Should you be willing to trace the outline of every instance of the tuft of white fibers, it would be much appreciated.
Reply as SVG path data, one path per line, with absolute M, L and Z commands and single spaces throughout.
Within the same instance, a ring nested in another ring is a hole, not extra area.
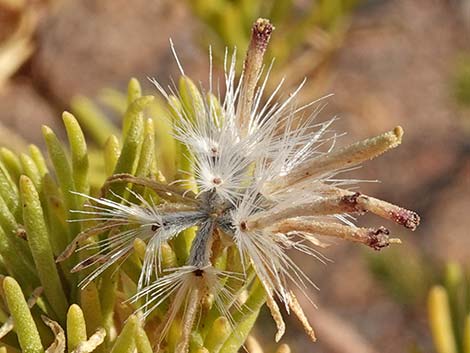
M 335 118 L 320 123 L 318 116 L 324 107 L 323 98 L 301 105 L 298 98 L 305 81 L 286 95 L 281 81 L 270 95 L 264 95 L 272 65 L 262 74 L 262 57 L 273 28 L 265 19 L 254 23 L 252 41 L 246 58 L 243 72 L 237 80 L 235 54 L 225 56 L 225 84 L 223 97 L 215 90 L 211 71 L 208 91 L 199 88 L 185 75 L 180 62 L 176 57 L 186 91 L 184 95 L 175 87 L 163 88 L 156 79 L 151 80 L 167 101 L 173 116 L 173 136 L 186 146 L 193 164 L 196 192 L 188 192 L 176 182 L 172 187 L 172 194 L 164 192 L 166 184 L 153 180 L 151 184 L 142 180 L 140 184 L 154 189 L 160 197 L 159 203 L 150 202 L 136 192 L 127 190 L 138 202 L 133 203 L 118 195 L 110 195 L 114 199 L 89 197 L 91 204 L 82 213 L 84 221 L 93 220 L 98 224 L 78 236 L 71 248 L 93 235 L 108 232 L 108 238 L 80 246 L 79 250 L 95 250 L 95 254 L 77 265 L 76 270 L 95 265 L 95 270 L 81 282 L 86 285 L 114 263 L 122 260 L 133 251 L 133 241 L 140 238 L 146 245 L 141 274 L 133 303 L 142 302 L 142 317 L 147 317 L 165 302 L 169 308 L 162 323 L 162 340 L 177 316 L 182 315 L 186 326 L 182 328 L 180 350 L 184 352 L 203 297 L 210 293 L 219 312 L 230 320 L 237 299 L 235 291 L 227 287 L 228 278 L 236 278 L 247 284 L 249 270 L 254 272 L 266 291 L 268 305 L 278 327 L 277 340 L 282 336 L 285 326 L 276 300 L 281 302 L 286 311 L 296 314 L 311 339 L 316 338 L 293 292 L 308 296 L 309 287 L 316 288 L 313 282 L 293 260 L 290 251 L 298 251 L 322 262 L 327 261 L 317 250 L 325 246 L 323 238 L 334 237 L 364 244 L 376 250 L 397 242 L 385 228 L 357 228 L 353 222 L 355 216 L 370 212 L 415 230 L 420 218 L 413 212 L 374 198 L 343 188 L 356 184 L 358 180 L 345 178 L 344 173 L 400 144 L 403 132 L 400 127 L 372 138 L 341 148 L 336 148 L 338 134 L 331 130 Z M 184 266 L 168 269 L 161 268 L 161 247 L 182 231 L 197 225 L 197 231 Z M 216 247 L 235 247 L 240 255 L 242 273 L 237 274 L 213 265 Z M 121 177 L 123 182 L 138 183 L 139 177 Z
M 78 263 L 71 271 L 79 271 L 94 266 L 96 268 L 80 282 L 79 286 L 84 287 L 115 263 L 123 261 L 132 252 L 135 239 L 141 239 L 147 243 L 147 248 L 138 285 L 139 289 L 148 284 L 153 274 L 161 273 L 161 245 L 167 242 L 182 231 L 198 223 L 204 217 L 201 212 L 169 203 L 157 206 L 153 201 L 147 201 L 140 195 L 129 189 L 125 189 L 128 193 L 137 199 L 138 203 L 134 203 L 113 192 L 110 193 L 117 201 L 102 197 L 98 198 L 79 193 L 74 193 L 91 201 L 84 205 L 84 210 L 71 211 L 83 215 L 82 219 L 74 220 L 70 222 L 99 222 L 94 226 L 80 233 L 64 253 L 69 255 L 71 251 L 90 251 L 95 253 Z M 85 242 L 89 237 L 109 231 L 107 238 L 93 242 Z

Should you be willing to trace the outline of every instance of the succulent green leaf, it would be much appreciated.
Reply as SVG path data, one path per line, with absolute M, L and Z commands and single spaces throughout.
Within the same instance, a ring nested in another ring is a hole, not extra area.
M 211 353 L 207 348 L 203 347 L 199 347 L 196 351 L 195 349 L 195 353 Z
M 181 97 L 181 101 L 184 109 L 186 113 L 187 118 L 193 121 L 198 117 L 204 116 L 205 112 L 205 108 L 204 101 L 198 88 L 189 77 L 183 75 L 180 77 L 179 84 L 179 92 Z
M 83 311 L 83 314 L 85 318 L 87 333 L 90 337 L 98 328 L 102 326 L 103 322 L 102 310 L 100 301 L 99 297 L 99 293 L 95 282 L 90 282 L 85 288 L 80 291 L 80 305 Z
M 127 105 L 131 105 L 134 101 L 141 97 L 142 97 L 142 91 L 141 86 L 139 82 L 136 78 L 131 78 L 128 84 L 127 95 Z
M 64 198 L 66 206 L 68 210 L 79 210 L 77 196 L 71 192 L 76 191 L 72 168 L 68 157 L 62 145 L 53 131 L 48 126 L 43 126 L 42 130 L 44 138 L 45 139 L 49 155 L 54 167 L 56 176 Z M 79 225 L 76 223 L 71 223 L 70 225 L 73 235 L 79 232 Z M 67 218 L 72 219 L 76 218 L 74 214 L 70 213 Z M 68 240 L 72 242 L 72 239 Z
M 107 176 L 111 176 L 115 170 L 117 162 L 119 158 L 121 149 L 120 145 L 119 140 L 116 136 L 112 135 L 106 140 L 104 147 L 104 155 L 103 153 L 104 158 L 105 172 Z
M 189 352 L 192 353 L 198 351 L 203 347 L 204 341 L 201 334 L 197 331 L 193 331 L 191 334 L 189 344 Z
M 138 164 L 136 170 L 136 176 L 143 177 L 149 176 L 151 172 L 157 168 L 154 165 L 155 160 L 154 156 L 155 150 L 155 136 L 153 120 L 151 119 L 146 119 L 144 127 L 144 139 L 140 156 Z
M 84 315 L 81 309 L 78 305 L 74 304 L 70 306 L 67 315 L 67 321 L 66 325 L 67 329 L 67 347 L 69 353 L 76 349 L 81 342 L 86 341 L 87 337 L 86 325 Z
M 99 92 L 98 97 L 99 101 L 116 113 L 120 116 L 123 116 L 127 108 L 127 95 L 122 92 L 112 88 L 104 88 Z
M 158 168 L 168 182 L 174 181 L 177 169 L 176 160 L 178 156 L 176 142 L 172 134 L 173 128 L 171 121 L 171 116 L 169 116 L 166 106 L 161 100 L 158 100 L 149 106 L 149 114 L 153 117 L 155 128 L 155 142 L 156 148 L 155 155 Z
M 8 307 L 13 319 L 15 329 L 21 348 L 24 353 L 43 353 L 44 351 L 39 334 L 26 301 L 19 285 L 12 277 L 6 277 L 3 282 L 3 287 Z
M 465 322 L 463 336 L 463 353 L 470 353 L 470 315 L 469 313 L 466 317 Z
M 82 96 L 77 96 L 72 100 L 71 105 L 73 114 L 84 128 L 96 142 L 99 146 L 103 146 L 110 135 L 119 135 L 119 131 L 117 129 L 112 123 L 91 100 Z
M 3 199 L 7 205 L 7 206 L 15 216 L 19 216 L 21 212 L 19 205 L 20 205 L 17 184 L 12 181 L 8 172 L 3 163 L 0 163 L 0 195 Z
M 205 109 L 199 105 L 204 103 L 193 103 L 198 106 L 190 110 L 189 104 L 193 104 L 189 101 L 191 98 L 191 92 L 196 90 L 197 94 L 193 92 L 195 94 L 202 100 L 199 93 L 190 79 L 180 79 L 180 91 L 184 87 L 192 87 L 192 89 L 186 89 L 186 98 L 189 102 L 185 102 L 172 95 L 168 96 L 168 106 L 174 122 L 177 123 L 181 116 L 183 116 L 187 119 L 193 121 L 195 118 L 194 114 L 199 110 L 196 109 Z M 175 140 L 176 154 L 176 160 L 175 160 L 178 171 L 183 171 L 176 178 L 192 179 L 191 175 L 193 166 L 193 159 L 190 151 L 184 143 L 178 140 Z M 193 188 L 192 186 L 188 188 Z
M 232 329 L 229 320 L 223 316 L 216 319 L 212 324 L 212 326 L 204 342 L 204 346 L 212 353 L 218 353 L 226 341 L 228 337 L 232 334 Z
M 75 187 L 77 191 L 85 194 L 89 193 L 89 187 L 88 174 L 89 164 L 86 141 L 83 133 L 78 122 L 74 116 L 68 112 L 64 112 L 62 116 L 69 142 L 72 160 L 72 167 Z
M 240 348 L 241 348 L 253 327 L 259 314 L 259 310 L 249 314 L 243 318 L 233 330 L 233 331 L 229 337 L 225 342 L 222 347 L 219 351 L 221 353 L 231 353 L 238 352 Z
M 1 160 L 5 166 L 9 173 L 12 180 L 15 181 L 19 180 L 19 176 L 24 173 L 23 172 L 23 171 L 19 157 L 13 152 L 10 150 L 6 148 L 2 147 L 1 149 L 0 147 L 0 156 Z
M 138 325 L 135 338 L 135 342 L 137 350 L 140 353 L 153 353 L 153 351 L 152 346 L 146 333 L 142 326 L 143 325 Z
M 466 314 L 467 314 L 465 306 L 465 295 L 464 274 L 461 267 L 456 263 L 449 263 L 446 267 L 445 286 L 448 294 L 449 304 L 452 320 L 453 330 L 455 337 L 457 347 L 459 352 L 463 349 L 462 345 L 463 339 L 463 329 L 465 324 Z
M 68 213 L 60 192 L 55 182 L 49 174 L 44 175 L 43 188 L 43 192 L 45 196 L 45 202 L 48 211 L 47 214 L 48 218 L 50 242 L 55 256 L 59 256 L 68 244 L 68 240 L 71 236 L 67 221 L 68 217 Z
M 41 190 L 41 187 L 42 179 L 37 166 L 31 157 L 26 154 L 22 153 L 20 156 L 20 159 L 24 173 L 27 176 L 32 180 L 34 185 L 36 189 Z
M 131 121 L 129 129 L 126 135 L 120 155 L 117 161 L 115 169 L 113 174 L 124 173 L 130 173 L 132 174 L 137 163 L 140 150 L 143 140 L 144 121 L 141 115 L 137 114 Z
M 27 242 L 19 236 L 21 231 L 21 229 L 16 220 L 14 215 L 11 212 L 4 200 L 0 197 L 0 226 L 3 230 L 11 246 L 23 255 L 23 259 L 30 269 L 33 270 L 33 263 L 32 258 Z
M 116 297 L 118 281 L 118 275 L 116 271 L 116 266 L 112 266 L 106 270 L 102 276 L 100 288 L 100 303 L 102 312 L 103 320 L 103 325 L 107 333 L 107 339 L 110 339 L 112 337 L 111 333 L 114 327 L 114 309 L 116 302 Z
M 71 352 L 74 353 L 90 353 L 92 352 L 97 353 L 103 350 L 103 346 L 102 345 L 106 336 L 106 331 L 102 328 L 98 328 L 96 332 L 91 335 L 88 340 L 82 342 L 78 345 L 76 349 Z
M 139 320 L 136 316 L 132 315 L 128 319 L 122 331 L 116 340 L 114 345 L 111 350 L 111 353 L 133 353 L 135 349 L 136 345 L 136 336 L 139 324 Z
M 177 257 L 172 247 L 167 244 L 162 244 L 161 250 L 162 254 L 162 267 L 165 269 L 174 268 L 178 266 Z
M 55 263 L 47 229 L 39 196 L 31 180 L 25 176 L 20 177 L 20 189 L 23 208 L 23 214 L 24 224 L 27 234 L 29 246 L 31 250 L 41 284 L 43 286 L 46 297 L 51 304 L 60 322 L 65 322 L 66 313 L 68 306 L 67 300 L 61 284 Z
M 36 165 L 37 168 L 41 177 L 48 173 L 48 170 L 46 162 L 44 157 L 40 149 L 35 145 L 30 145 L 29 148 L 29 152 L 32 159 Z
M 254 325 L 258 316 L 260 309 L 265 302 L 266 298 L 266 292 L 261 282 L 256 278 L 250 291 L 249 296 L 242 309 L 235 312 L 232 318 L 235 323 L 233 330 L 228 338 L 224 343 L 219 353 L 230 353 L 237 352 L 243 344 L 248 336 Z
M 7 236 L 2 228 L 0 228 L 0 252 L 4 261 L 4 264 L 8 270 L 9 274 L 14 276 L 27 288 L 31 288 L 40 284 L 36 276 L 35 277 L 34 269 L 26 264 L 22 258 L 18 256 L 18 249 L 12 245 L 11 240 Z
M 435 286 L 430 291 L 428 299 L 428 307 L 429 319 L 434 342 L 437 353 L 457 353 L 457 349 L 452 326 L 452 321 L 450 312 L 448 295 L 445 289 L 440 286 Z
M 143 119 L 143 110 L 154 100 L 154 96 L 144 96 L 135 99 L 128 107 L 123 119 L 123 126 L 122 135 L 124 139 L 126 139 L 130 129 L 133 124 L 133 121 L 137 119 Z

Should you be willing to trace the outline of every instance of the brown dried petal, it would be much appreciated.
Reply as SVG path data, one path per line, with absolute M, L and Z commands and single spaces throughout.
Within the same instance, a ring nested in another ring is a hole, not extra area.
M 308 320 L 305 314 L 297 300 L 297 299 L 293 292 L 291 290 L 290 295 L 290 299 L 289 306 L 293 313 L 295 314 L 299 321 L 302 325 L 305 331 L 312 341 L 315 342 L 316 338 L 315 333 Z
M 64 331 L 58 323 L 43 315 L 41 315 L 41 318 L 46 325 L 50 328 L 54 335 L 54 340 L 51 344 L 45 351 L 45 353 L 64 353 L 66 346 L 66 340 Z
M 100 327 L 97 330 L 88 340 L 80 343 L 75 350 L 72 351 L 72 353 L 90 353 L 94 351 L 97 347 L 103 343 L 106 335 L 106 333 L 105 329 Z
M 270 311 L 271 315 L 274 320 L 276 324 L 277 330 L 275 337 L 275 341 L 278 343 L 283 336 L 285 332 L 285 323 L 284 323 L 282 315 L 278 306 L 274 299 L 270 296 L 267 296 L 267 298 L 266 303 Z

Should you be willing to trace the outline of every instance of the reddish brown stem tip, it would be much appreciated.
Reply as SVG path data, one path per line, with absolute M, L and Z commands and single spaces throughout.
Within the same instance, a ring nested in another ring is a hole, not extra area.
M 395 211 L 390 211 L 391 218 L 397 223 L 413 231 L 417 228 L 420 223 L 420 218 L 418 214 L 412 211 L 406 209 L 400 208 L 399 210 Z
M 264 52 L 266 49 L 270 38 L 272 33 L 275 28 L 268 19 L 259 18 L 253 25 L 252 30 L 252 43 L 260 50 Z

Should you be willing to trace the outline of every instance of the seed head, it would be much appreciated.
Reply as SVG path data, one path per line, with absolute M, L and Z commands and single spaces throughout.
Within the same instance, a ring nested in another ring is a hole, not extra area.
M 134 250 L 135 238 L 146 244 L 142 272 L 133 301 L 145 303 L 141 308 L 144 318 L 163 303 L 170 302 L 161 333 L 162 340 L 174 319 L 182 310 L 187 326 L 183 327 L 179 349 L 186 352 L 190 332 L 203 298 L 211 297 L 218 310 L 232 323 L 233 310 L 237 308 L 237 286 L 226 286 L 236 280 L 248 286 L 251 272 L 255 274 L 267 293 L 267 302 L 278 328 L 277 340 L 281 338 L 285 328 L 278 302 L 297 316 L 311 338 L 315 340 L 315 335 L 294 294 L 294 289 L 308 296 L 307 288 L 315 285 L 289 255 L 288 250 L 297 250 L 320 261 L 326 260 L 317 250 L 324 246 L 323 238 L 334 237 L 352 241 L 379 250 L 399 240 L 391 238 L 388 229 L 357 228 L 350 217 L 370 212 L 414 230 L 420 221 L 415 213 L 375 198 L 345 189 L 357 181 L 340 176 L 359 164 L 376 157 L 400 144 L 403 133 L 401 127 L 339 149 L 334 148 L 338 134 L 331 130 L 334 119 L 319 123 L 317 118 L 322 109 L 321 98 L 304 105 L 298 103 L 297 96 L 304 82 L 291 92 L 283 93 L 283 80 L 268 97 L 264 93 L 270 71 L 269 67 L 261 80 L 262 59 L 274 27 L 265 19 L 255 21 L 242 75 L 237 81 L 235 54 L 225 57 L 225 94 L 222 98 L 213 90 L 212 73 L 209 78 L 209 91 L 199 90 L 185 74 L 178 59 L 184 90 L 173 87 L 164 88 L 155 80 L 151 80 L 168 103 L 174 116 L 173 137 L 184 144 L 191 156 L 195 189 L 188 190 L 188 178 L 177 179 L 172 186 L 163 182 L 124 175 L 115 176 L 109 182 L 123 182 L 144 185 L 159 195 L 159 202 L 150 201 L 141 194 L 128 190 L 136 201 L 131 202 L 119 195 L 111 195 L 116 199 L 90 197 L 90 206 L 82 214 L 93 217 L 97 225 L 80 234 L 63 257 L 90 236 L 104 232 L 110 235 L 102 241 L 85 245 L 81 249 L 95 250 L 96 254 L 78 264 L 76 271 L 96 264 L 95 270 L 82 282 L 85 286 L 112 264 L 123 259 Z M 198 226 L 185 266 L 164 269 L 161 265 L 162 248 L 180 232 L 194 226 Z M 239 255 L 241 274 L 215 267 L 215 260 L 224 248 L 234 248 Z

